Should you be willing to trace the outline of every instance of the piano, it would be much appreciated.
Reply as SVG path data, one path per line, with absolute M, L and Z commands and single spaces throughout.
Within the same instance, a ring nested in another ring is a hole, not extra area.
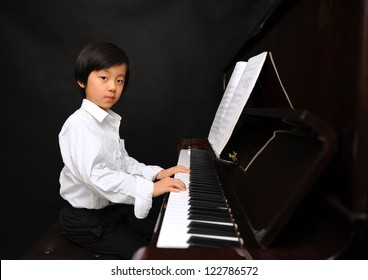
M 263 29 L 248 41 L 225 69 L 225 75 L 230 72 L 236 61 L 248 58 L 264 50 L 272 51 L 282 79 L 297 109 L 291 109 L 284 106 L 261 106 L 256 93 L 252 94 L 254 104 L 245 107 L 234 132 L 220 157 L 215 155 L 207 139 L 199 138 L 180 139 L 178 145 L 178 163 L 188 166 L 192 171 L 190 175 L 177 175 L 189 186 L 187 192 L 167 194 L 162 206 L 151 245 L 141 249 L 135 256 L 140 259 L 326 259 L 350 258 L 357 259 L 367 257 L 367 188 L 368 176 L 366 171 L 367 157 L 368 129 L 361 120 L 367 113 L 367 102 L 356 102 L 356 100 L 367 100 L 367 83 L 360 79 L 368 67 L 361 67 L 368 58 L 355 48 L 367 49 L 366 42 L 362 39 L 368 27 L 361 12 L 365 2 L 360 1 L 348 3 L 300 0 L 296 1 L 283 1 L 263 25 Z M 356 20 L 343 23 L 343 14 L 353 15 Z M 345 80 L 344 88 L 336 82 L 342 75 Z M 352 40 L 359 43 L 339 47 Z M 346 26 L 346 31 L 336 27 Z
M 178 146 L 179 154 L 178 163 L 190 168 L 192 173 L 175 175 L 188 185 L 187 191 L 167 195 L 162 207 L 151 246 L 143 249 L 139 258 L 148 259 L 316 259 L 332 258 L 345 244 L 349 230 L 345 223 L 329 209 L 322 210 L 324 202 L 313 199 L 313 186 L 334 153 L 336 145 L 335 133 L 329 126 L 310 112 L 286 109 L 261 109 L 249 108 L 244 110 L 239 126 L 232 136 L 224 152 L 225 158 L 216 157 L 206 139 L 181 139 Z M 303 199 L 310 199 L 307 204 L 303 206 Z M 298 213 L 299 206 L 303 209 L 304 213 Z M 322 225 L 328 225 L 328 228 L 321 230 Z M 282 232 L 289 221 L 289 228 Z M 332 235 L 332 232 L 345 233 Z

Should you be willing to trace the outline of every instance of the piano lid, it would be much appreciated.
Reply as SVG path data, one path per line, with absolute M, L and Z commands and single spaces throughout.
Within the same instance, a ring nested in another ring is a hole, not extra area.
M 304 110 L 282 109 L 264 109 L 246 108 L 243 113 L 231 138 L 225 148 L 220 158 L 215 158 L 214 162 L 226 196 L 230 202 L 232 212 L 239 227 L 240 233 L 246 235 L 242 238 L 250 243 L 245 246 L 255 243 L 262 248 L 268 248 L 275 239 L 320 175 L 334 153 L 336 144 L 334 131 L 324 122 L 310 112 Z M 221 158 L 225 158 L 227 162 L 222 161 Z

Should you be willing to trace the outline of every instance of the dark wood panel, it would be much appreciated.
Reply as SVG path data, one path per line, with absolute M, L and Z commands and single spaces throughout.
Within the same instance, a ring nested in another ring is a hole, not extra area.
M 279 10 L 269 22 L 258 36 L 249 41 L 236 56 L 235 60 L 246 59 L 262 51 L 271 51 L 281 78 L 295 108 L 300 109 L 306 109 L 318 115 L 335 129 L 338 139 L 338 145 L 335 156 L 318 182 L 319 187 L 324 190 L 321 194 L 351 225 L 351 232 L 354 237 L 351 243 L 354 248 L 348 248 L 349 253 L 346 257 L 366 257 L 368 250 L 367 240 L 368 186 L 368 124 L 366 120 L 368 113 L 368 24 L 367 16 L 368 1 L 299 0 L 301 1 L 284 1 L 283 10 Z

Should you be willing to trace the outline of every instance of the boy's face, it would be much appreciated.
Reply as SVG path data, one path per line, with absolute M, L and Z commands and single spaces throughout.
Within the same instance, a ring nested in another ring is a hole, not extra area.
M 100 107 L 105 110 L 110 108 L 120 99 L 124 86 L 127 68 L 126 64 L 116 65 L 106 69 L 94 71 L 89 74 L 86 85 L 78 81 L 79 86 L 84 88 L 86 95 L 86 99 L 87 99 Z

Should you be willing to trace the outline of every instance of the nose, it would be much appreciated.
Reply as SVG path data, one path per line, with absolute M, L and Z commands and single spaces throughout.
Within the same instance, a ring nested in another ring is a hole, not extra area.
M 110 83 L 108 85 L 108 91 L 111 92 L 115 92 L 116 88 L 116 85 L 114 81 L 110 81 Z

